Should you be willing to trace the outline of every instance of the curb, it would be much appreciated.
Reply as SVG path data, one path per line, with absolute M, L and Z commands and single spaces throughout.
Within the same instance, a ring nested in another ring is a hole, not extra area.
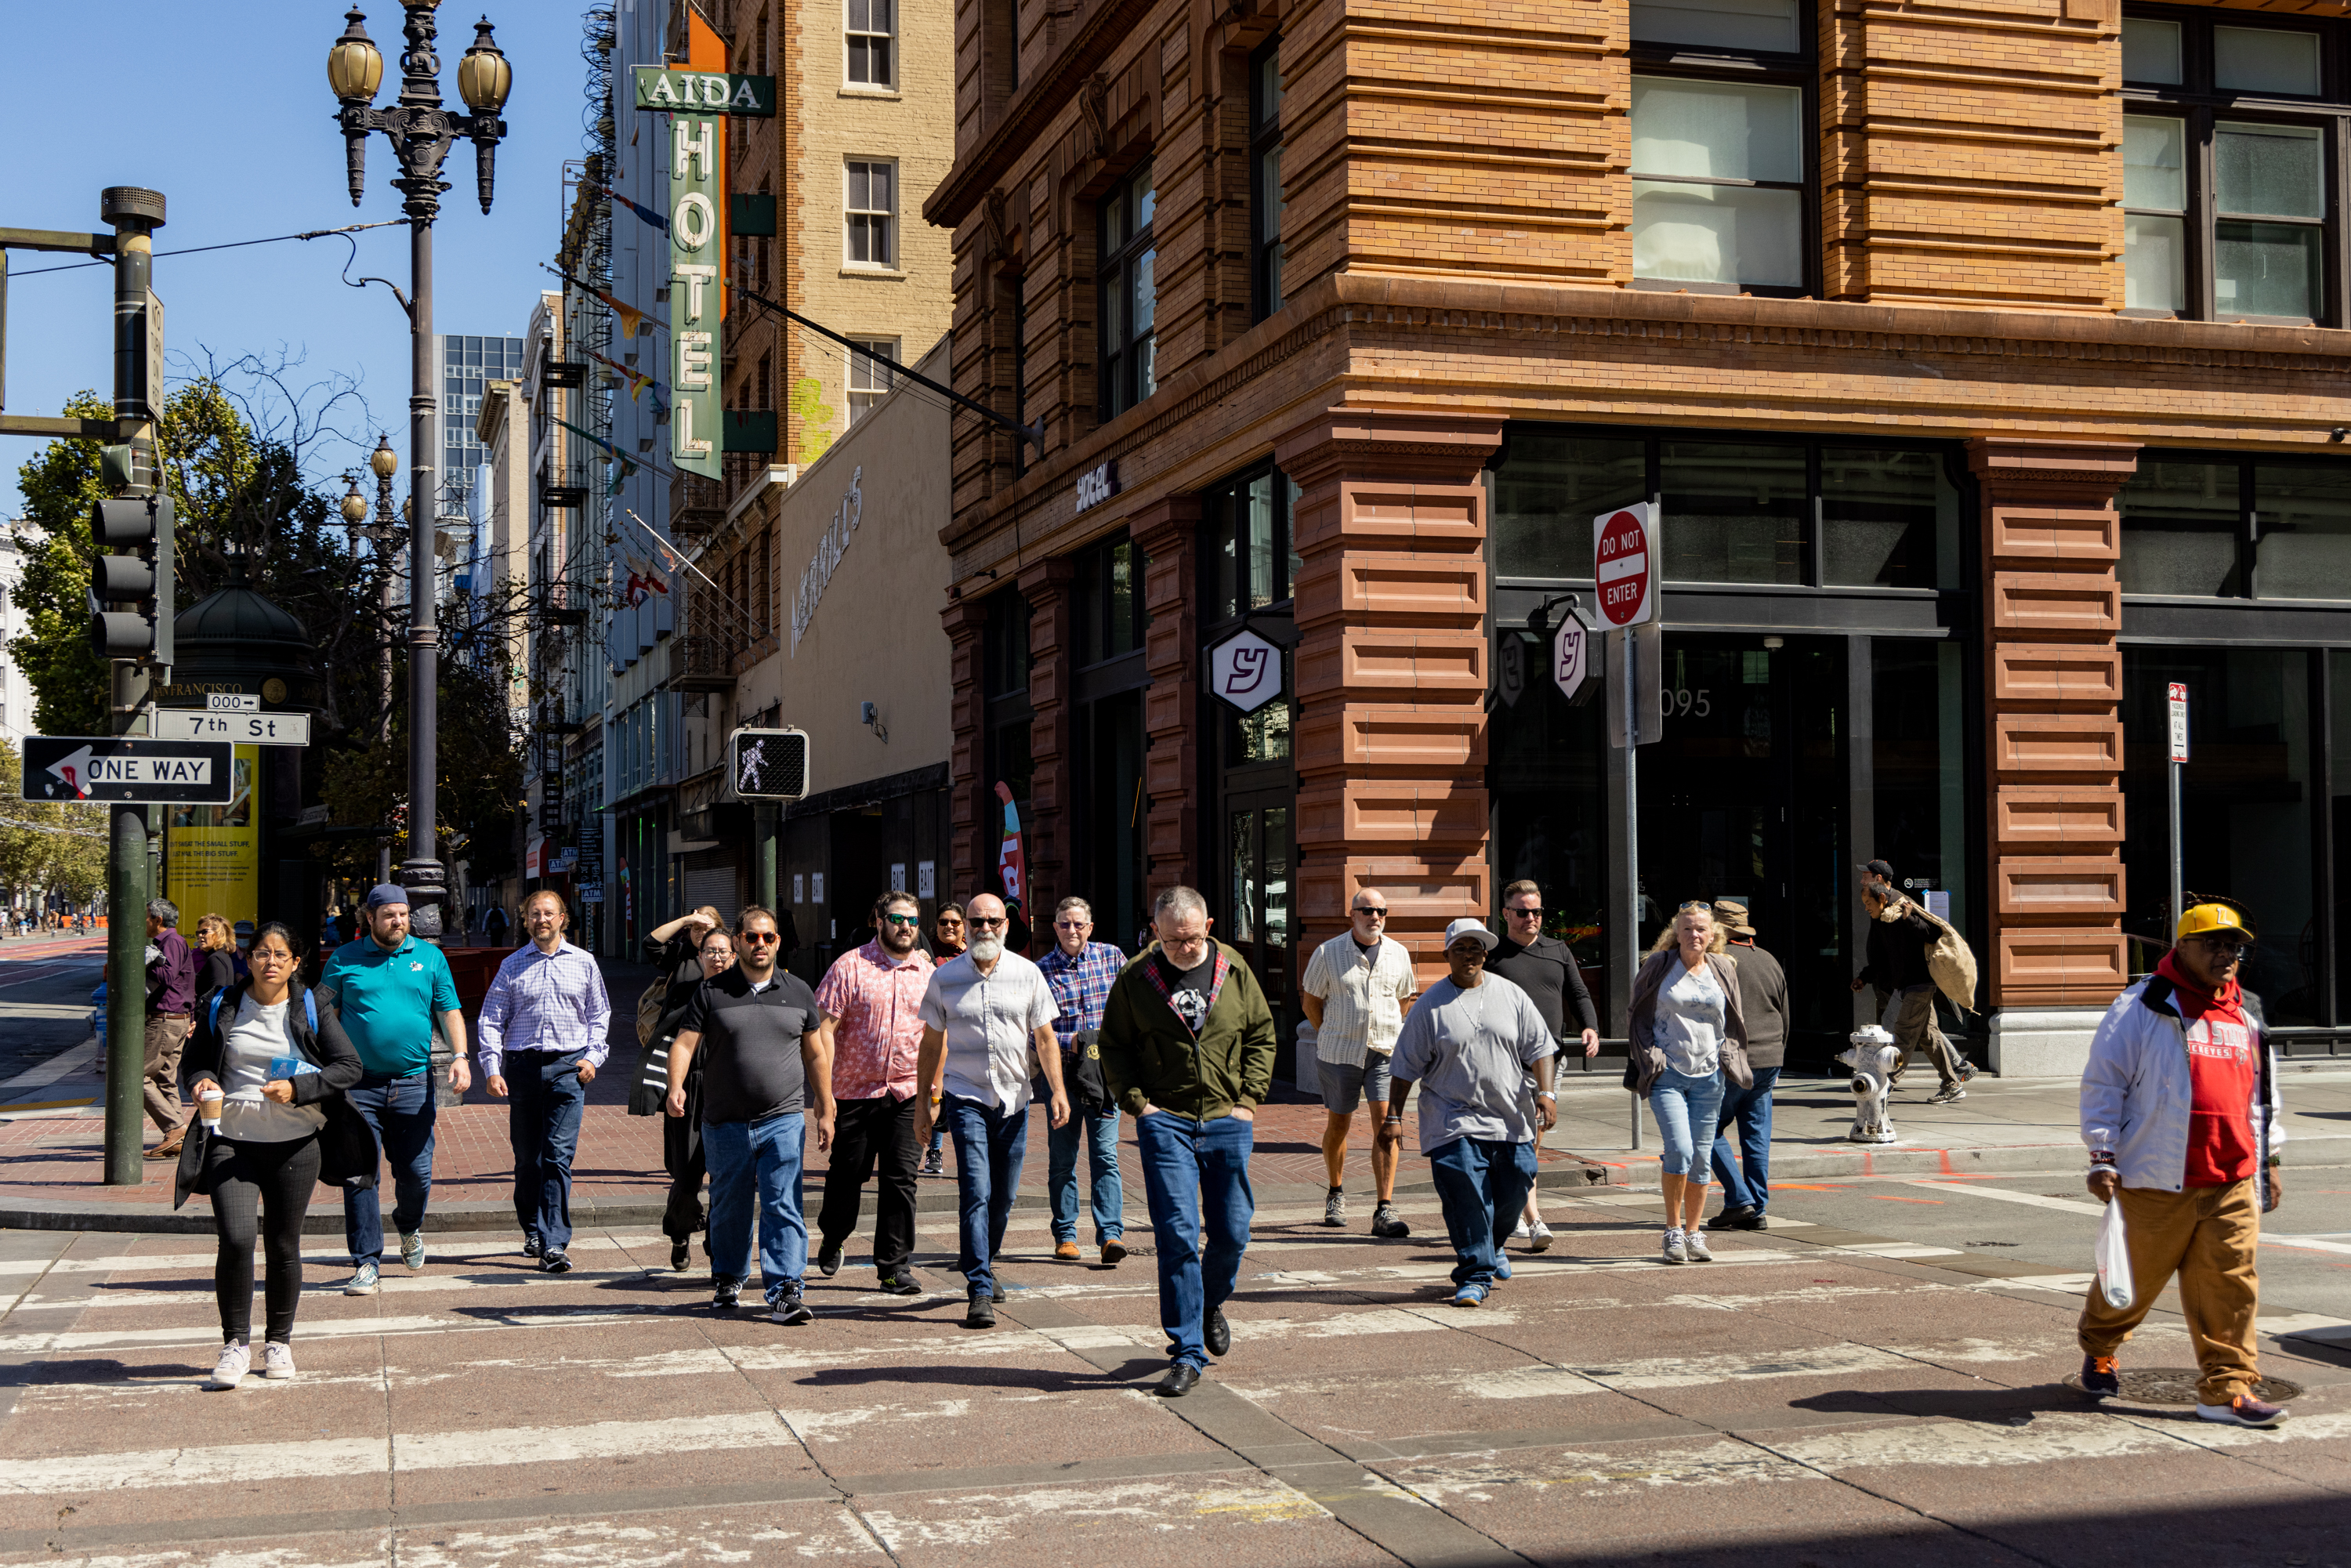
M 193 1196 L 183 1208 L 61 1198 L 37 1204 L 0 1202 L 0 1230 L 190 1235 L 212 1235 L 215 1229 L 209 1207 Z M 605 1203 L 575 1197 L 571 1214 L 575 1229 L 659 1226 L 666 1209 L 663 1200 L 641 1198 Z M 434 1233 L 515 1232 L 517 1228 L 510 1205 L 479 1201 L 430 1207 L 428 1228 Z M 1625 1183 L 1621 1169 L 1585 1158 L 1581 1167 L 1560 1161 L 1539 1173 L 1539 1186 L 1546 1191 L 1567 1191 Z M 917 1215 L 954 1214 L 960 1207 L 956 1186 L 934 1177 L 917 1189 Z M 304 1236 L 341 1236 L 344 1225 L 338 1206 L 321 1208 L 316 1197 L 302 1227 Z M 1259 1203 L 1320 1201 L 1322 1188 L 1283 1185 L 1259 1189 Z M 1042 1192 L 1023 1191 L 1011 1205 L 1015 1212 L 1038 1212 L 1048 1207 Z M 1434 1194 L 1433 1179 L 1400 1179 L 1394 1189 L 1398 1196 Z M 805 1185 L 803 1210 L 812 1216 L 824 1185 L 820 1175 Z

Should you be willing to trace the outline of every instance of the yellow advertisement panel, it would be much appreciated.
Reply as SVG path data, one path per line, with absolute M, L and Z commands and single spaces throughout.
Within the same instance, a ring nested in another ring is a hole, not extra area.
M 225 805 L 181 805 L 170 807 L 165 853 L 167 894 L 179 909 L 181 932 L 192 939 L 201 915 L 216 913 L 231 922 L 257 919 L 259 813 L 256 795 L 259 747 L 239 745 L 234 748 L 231 800 Z

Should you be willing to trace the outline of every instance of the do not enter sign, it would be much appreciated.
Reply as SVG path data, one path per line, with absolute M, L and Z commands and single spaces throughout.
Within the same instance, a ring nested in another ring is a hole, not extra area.
M 1642 503 L 1601 514 L 1594 518 L 1594 577 L 1601 615 L 1611 627 L 1629 627 L 1653 619 L 1654 596 L 1651 591 L 1654 558 L 1654 517 L 1651 503 Z

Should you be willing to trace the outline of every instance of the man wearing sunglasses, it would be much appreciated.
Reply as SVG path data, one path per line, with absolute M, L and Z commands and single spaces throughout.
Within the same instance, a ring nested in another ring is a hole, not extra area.
M 1485 968 L 1524 989 L 1558 1046 L 1558 1054 L 1563 1057 L 1569 1037 L 1567 1013 L 1573 1007 L 1582 1054 L 1588 1058 L 1598 1053 L 1598 1016 L 1577 961 L 1566 943 L 1542 934 L 1546 912 L 1539 885 L 1531 880 L 1518 880 L 1503 888 L 1504 932 Z M 1524 1242 L 1531 1251 L 1546 1251 L 1554 1239 L 1541 1216 L 1539 1193 L 1531 1186 L 1520 1218 L 1508 1239 Z M 1535 1091 L 1531 1073 L 1526 1080 L 1531 1096 Z
M 843 1243 L 857 1230 L 863 1183 L 878 1175 L 873 1257 L 883 1292 L 906 1297 L 921 1292 L 909 1269 L 915 1231 L 918 1091 L 915 1071 L 923 1035 L 920 1008 L 934 966 L 920 947 L 921 908 L 914 894 L 893 889 L 874 905 L 875 936 L 836 959 L 814 992 L 831 1068 L 837 1121 L 819 1219 L 818 1269 L 830 1278 L 841 1267 Z
M 1322 1143 L 1328 1178 L 1324 1223 L 1334 1228 L 1346 1224 L 1343 1160 L 1354 1113 L 1364 1099 L 1380 1107 L 1388 1097 L 1390 1059 L 1405 1014 L 1418 988 L 1409 951 L 1384 934 L 1389 913 L 1386 896 L 1374 887 L 1358 891 L 1350 906 L 1350 928 L 1319 946 L 1311 956 L 1301 981 L 1301 1008 L 1315 1030 L 1315 1060 L 1327 1119 Z M 1398 1156 L 1393 1145 L 1374 1141 L 1371 1156 L 1376 1199 L 1370 1230 L 1375 1238 L 1404 1238 L 1410 1230 L 1392 1206 Z
M 2121 1204 L 2133 1281 L 2131 1305 L 2112 1307 L 2094 1281 L 2079 1322 L 2083 1390 L 2095 1401 L 2120 1394 L 2116 1354 L 2176 1272 L 2181 1308 L 2200 1364 L 2197 1415 L 2205 1421 L 2245 1427 L 2274 1427 L 2287 1412 L 2258 1396 L 2256 1254 L 2262 1218 L 2282 1200 L 2278 1150 L 2283 1142 L 2275 1061 L 2258 998 L 2237 980 L 2241 958 L 2252 934 L 2232 904 L 2210 899 L 2188 907 L 2178 924 L 2175 946 L 2150 976 L 2125 990 L 2108 1010 L 2094 1037 L 2081 1087 L 2080 1128 L 2092 1157 L 2086 1186 L 2094 1197 Z

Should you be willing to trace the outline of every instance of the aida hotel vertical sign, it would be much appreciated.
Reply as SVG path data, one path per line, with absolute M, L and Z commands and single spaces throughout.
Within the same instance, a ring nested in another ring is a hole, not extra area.
M 635 72 L 636 107 L 661 113 L 668 128 L 669 187 L 666 212 L 671 248 L 670 306 L 671 458 L 677 470 L 716 479 L 721 478 L 724 326 L 727 305 L 725 271 L 728 222 L 726 142 L 727 115 L 773 117 L 776 78 L 685 68 L 641 67 Z M 725 59 L 724 47 L 699 16 L 689 10 L 690 58 Z

